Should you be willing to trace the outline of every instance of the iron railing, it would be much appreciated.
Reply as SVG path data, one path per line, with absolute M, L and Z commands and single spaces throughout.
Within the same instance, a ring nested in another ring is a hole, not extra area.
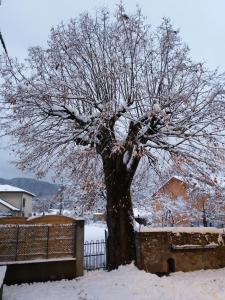
M 95 241 L 85 242 L 84 245 L 84 269 L 88 271 L 99 269 L 106 269 L 106 244 L 105 240 L 97 240 Z

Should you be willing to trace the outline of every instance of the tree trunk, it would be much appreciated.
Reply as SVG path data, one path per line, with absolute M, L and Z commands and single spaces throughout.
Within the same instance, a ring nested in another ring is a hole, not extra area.
M 133 215 L 133 211 L 131 197 L 131 184 L 133 176 L 128 172 L 125 164 L 123 164 L 123 155 L 112 155 L 112 157 L 103 158 L 103 164 L 107 196 L 107 215 L 108 237 L 107 243 L 108 251 L 108 269 L 111 270 L 116 268 L 120 265 L 128 264 L 135 259 L 135 242 L 134 238 Z

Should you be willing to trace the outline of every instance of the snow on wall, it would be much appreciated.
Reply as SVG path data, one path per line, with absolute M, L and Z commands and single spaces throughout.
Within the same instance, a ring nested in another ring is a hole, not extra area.
M 220 229 L 213 227 L 142 227 L 141 232 L 167 232 L 180 233 L 184 232 L 189 233 L 215 233 L 220 234 L 225 233 L 225 229 Z

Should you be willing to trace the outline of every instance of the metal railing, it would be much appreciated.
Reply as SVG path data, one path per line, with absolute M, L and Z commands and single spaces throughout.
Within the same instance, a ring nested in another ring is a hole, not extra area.
M 97 240 L 95 241 L 85 242 L 84 245 L 84 269 L 88 271 L 100 269 L 106 269 L 106 244 L 105 240 Z

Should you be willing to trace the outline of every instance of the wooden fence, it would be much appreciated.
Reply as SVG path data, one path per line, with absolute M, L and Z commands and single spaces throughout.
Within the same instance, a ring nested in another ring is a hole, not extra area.
M 76 224 L 61 224 L 63 225 L 56 224 L 50 225 L 52 224 L 29 225 L 20 224 L 16 225 L 0 225 L 0 262 L 11 261 L 31 260 L 38 259 L 44 259 L 64 257 L 75 257 L 75 236 Z
M 81 237 L 83 236 L 83 221 L 78 219 L 71 218 L 63 216 L 55 216 L 44 216 L 28 219 L 20 217 L 16 217 L 0 218 L 0 262 L 29 260 L 40 259 L 45 259 L 65 257 L 77 257 L 77 246 L 81 249 L 83 248 L 83 241 Z
M 5 283 L 10 284 L 29 282 L 55 280 L 59 280 L 63 278 L 71 279 L 83 275 L 84 243 L 84 219 L 75 219 L 63 216 L 44 216 L 30 219 L 20 218 L 0 218 L 0 265 L 7 265 L 7 270 L 5 279 Z

